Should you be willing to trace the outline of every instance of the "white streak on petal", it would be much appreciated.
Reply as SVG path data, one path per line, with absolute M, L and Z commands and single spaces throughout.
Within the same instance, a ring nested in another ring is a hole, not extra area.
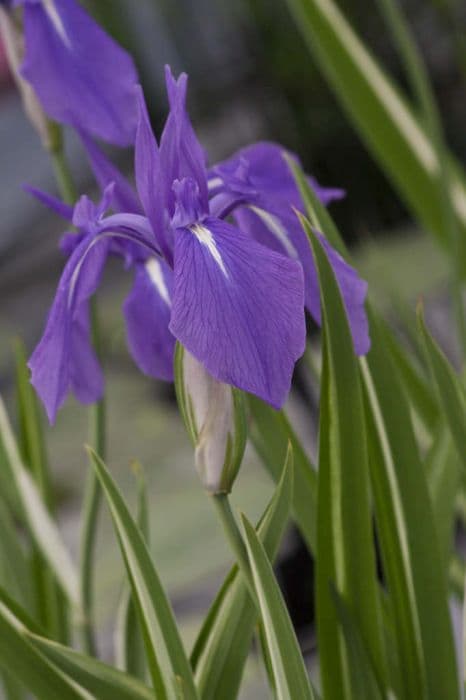
M 53 25 L 60 37 L 67 46 L 71 49 L 71 44 L 65 28 L 63 24 L 62 20 L 57 10 L 55 5 L 54 0 L 42 0 L 42 4 L 51 21 Z
M 223 180 L 219 177 L 214 177 L 208 180 L 208 190 L 210 191 L 222 185 L 223 184 Z
M 222 271 L 223 275 L 228 278 L 228 273 L 226 269 L 222 258 L 218 249 L 214 238 L 210 230 L 200 224 L 196 224 L 191 229 L 191 230 L 202 245 L 206 247 L 213 258 Z
M 150 258 L 145 264 L 147 272 L 152 282 L 156 288 L 160 296 L 169 308 L 171 305 L 171 300 L 165 281 L 160 263 L 156 258 Z
M 290 257 L 295 259 L 299 258 L 298 254 L 289 237 L 286 230 L 277 217 L 258 207 L 251 205 L 249 208 L 260 218 L 270 231 L 279 241 L 283 246 Z

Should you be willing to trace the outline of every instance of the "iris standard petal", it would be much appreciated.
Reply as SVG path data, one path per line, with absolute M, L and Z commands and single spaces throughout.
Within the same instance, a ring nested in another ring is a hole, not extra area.
M 188 77 L 183 73 L 176 80 L 167 65 L 165 71 L 167 92 L 169 97 L 170 111 L 160 140 L 160 154 L 163 171 L 168 187 L 166 204 L 171 217 L 174 213 L 175 199 L 172 192 L 172 182 L 186 178 L 194 180 L 198 187 L 200 203 L 204 214 L 208 214 L 208 193 L 206 163 L 206 154 L 196 136 L 186 109 L 186 100 Z
M 303 276 L 301 264 L 262 246 L 233 226 L 220 220 L 206 219 L 203 223 L 176 232 L 175 243 L 174 292 L 170 330 L 178 339 L 206 368 L 216 379 L 257 395 L 278 409 L 283 404 L 289 391 L 295 362 L 304 351 L 305 336 Z
M 220 178 L 224 185 L 236 191 L 242 186 L 238 176 L 242 173 L 244 185 L 250 192 L 253 187 L 259 199 L 250 201 L 260 201 L 263 205 L 280 201 L 286 206 L 303 210 L 302 200 L 290 169 L 284 158 L 285 153 L 292 158 L 299 164 L 299 160 L 297 156 L 280 145 L 272 142 L 258 142 L 241 149 L 230 158 L 213 167 L 210 172 L 210 182 L 215 177 Z M 344 197 L 344 191 L 340 189 L 321 187 L 314 177 L 309 177 L 308 181 L 321 201 L 326 205 L 333 201 Z
M 85 237 L 68 260 L 59 283 L 55 298 L 50 311 L 43 336 L 28 363 L 31 370 L 31 381 L 43 403 L 51 424 L 55 421 L 56 414 L 71 388 L 77 389 L 79 396 L 87 402 L 94 402 L 101 396 L 103 385 L 96 358 L 91 347 L 88 329 L 87 302 L 98 286 L 108 251 L 108 239 L 97 240 L 91 236 Z
M 54 119 L 86 131 L 101 139 L 119 146 L 131 145 L 134 141 L 137 116 L 134 87 L 137 82 L 137 74 L 131 57 L 100 28 L 76 0 L 22 0 L 24 5 L 25 57 L 21 71 L 23 76 L 33 87 L 45 111 Z
M 145 263 L 137 266 L 133 287 L 124 304 L 124 314 L 126 322 L 128 345 L 132 356 L 135 362 L 144 373 L 150 376 L 168 381 L 173 381 L 173 362 L 175 339 L 168 328 L 170 319 L 173 281 L 173 274 L 170 268 L 161 260 L 151 256 Z
M 138 193 L 145 212 L 151 223 L 157 241 L 167 262 L 171 263 L 173 256 L 172 250 L 173 244 L 169 237 L 168 233 L 166 209 L 167 205 L 166 201 L 168 186 L 166 182 L 166 177 L 162 170 L 158 145 L 152 129 L 142 90 L 139 86 L 137 93 L 138 99 L 138 122 L 135 147 L 135 174 Z

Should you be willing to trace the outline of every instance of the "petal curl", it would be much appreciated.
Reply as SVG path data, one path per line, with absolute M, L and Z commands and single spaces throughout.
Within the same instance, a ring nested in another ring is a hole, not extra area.
M 54 301 L 50 310 L 43 336 L 31 357 L 28 364 L 31 371 L 31 381 L 44 405 L 50 422 L 54 423 L 57 411 L 64 402 L 69 391 L 73 389 L 79 398 L 86 403 L 92 403 L 101 397 L 103 389 L 103 381 L 102 374 L 90 342 L 88 302 L 99 284 L 108 251 L 108 240 L 104 239 L 93 245 L 93 236 L 85 237 L 68 260 L 60 280 Z

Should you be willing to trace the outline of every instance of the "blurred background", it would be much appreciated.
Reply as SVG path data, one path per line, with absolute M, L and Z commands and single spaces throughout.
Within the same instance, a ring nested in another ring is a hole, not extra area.
M 348 241 L 354 246 L 362 275 L 371 283 L 373 295 L 390 309 L 405 301 L 413 307 L 419 294 L 431 295 L 438 334 L 448 343 L 449 327 L 446 309 L 446 269 L 430 238 L 417 231 L 400 201 L 350 126 L 303 43 L 284 0 L 140 0 L 97 0 L 85 3 L 95 16 L 136 59 L 157 132 L 162 126 L 167 107 L 163 81 L 163 64 L 190 74 L 189 106 L 193 122 L 213 162 L 252 141 L 272 139 L 299 153 L 304 165 L 323 185 L 343 187 L 347 192 L 346 199 L 332 206 L 332 212 Z M 152 496 L 152 545 L 162 575 L 190 640 L 230 561 L 210 505 L 197 484 L 190 446 L 177 414 L 171 388 L 148 380 L 137 372 L 126 350 L 120 306 L 132 280 L 115 264 L 109 264 L 100 306 L 105 333 L 105 360 L 109 395 L 110 463 L 129 495 L 135 490 L 129 462 L 137 457 L 145 466 Z M 57 244 L 62 224 L 21 191 L 25 181 L 56 194 L 51 166 L 23 113 L 0 46 L 0 387 L 14 415 L 12 338 L 20 336 L 30 352 L 39 338 L 62 264 Z M 448 143 L 459 159 L 466 162 L 466 4 L 461 0 L 404 0 L 405 9 L 426 60 L 444 120 Z M 77 523 L 86 464 L 82 446 L 86 439 L 87 411 L 70 401 L 61 413 L 56 426 L 48 431 L 50 455 L 61 499 L 63 528 L 71 547 L 77 549 Z M 121 579 L 121 562 L 105 515 L 99 549 L 98 595 L 104 657 L 111 655 L 110 636 Z M 305 645 L 313 646 L 309 591 L 300 591 L 300 579 L 311 562 L 302 557 L 296 536 L 291 532 L 282 555 L 280 576 Z M 341 0 L 340 5 L 370 48 L 403 86 L 404 77 L 374 1 Z M 251 451 L 241 474 L 234 498 L 252 518 L 260 512 L 271 491 L 271 485 Z M 313 430 L 301 398 L 310 398 L 304 370 L 288 407 L 311 453 L 314 445 Z M 81 192 L 95 190 L 84 156 L 71 134 L 67 134 L 67 149 Z M 259 697 L 259 683 L 252 663 L 249 697 Z M 123 167 L 131 167 L 131 153 L 117 154 Z

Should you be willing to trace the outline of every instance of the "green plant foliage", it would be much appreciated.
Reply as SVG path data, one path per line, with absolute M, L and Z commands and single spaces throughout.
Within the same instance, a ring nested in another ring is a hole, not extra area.
M 59 530 L 53 521 L 29 472 L 23 465 L 16 440 L 2 399 L 0 397 L 0 436 L 6 456 L 5 465 L 15 489 L 17 500 L 21 508 L 20 514 L 29 531 L 31 537 L 44 558 L 48 563 L 64 593 L 73 607 L 78 610 L 80 605 L 77 573 L 69 554 L 63 543 Z
M 315 551 L 316 535 L 316 528 L 317 478 L 315 469 L 305 452 L 288 419 L 283 411 L 276 411 L 259 399 L 250 395 L 248 400 L 252 421 L 250 436 L 256 450 L 266 468 L 276 482 L 280 479 L 282 466 L 286 456 L 288 445 L 292 446 L 293 450 L 294 472 L 294 483 L 292 513 L 303 537 L 311 551 Z
M 270 563 L 264 548 L 248 519 L 244 515 L 242 519 L 246 545 L 256 591 L 259 602 L 266 640 L 273 672 L 277 696 L 278 700 L 289 700 L 293 698 L 299 698 L 303 700 L 314 700 L 313 692 L 294 631 Z
M 332 581 L 346 602 L 360 630 L 378 677 L 382 681 L 385 677 L 385 663 L 382 645 L 380 617 L 375 569 L 375 556 L 370 513 L 368 459 L 362 393 L 357 362 L 352 347 L 352 339 L 343 304 L 335 277 L 322 247 L 307 221 L 303 219 L 302 224 L 310 240 L 319 275 L 322 299 L 324 334 L 324 366 L 322 374 L 321 405 L 319 435 L 319 479 L 317 569 L 317 599 L 321 673 L 325 695 L 329 698 L 356 697 L 356 691 L 348 675 L 348 656 L 341 638 L 341 628 L 338 622 L 329 586 Z
M 373 56 L 364 45 L 333 0 L 288 0 L 299 27 L 326 77 L 364 141 L 397 188 L 401 197 L 411 208 L 416 217 L 439 238 L 445 247 L 449 247 L 444 225 L 444 201 L 442 189 L 438 185 L 438 173 L 440 166 L 438 155 L 426 129 Z M 460 227 L 465 230 L 466 214 L 462 204 L 466 195 L 462 178 L 448 161 L 449 192 Z M 465 262 L 463 246 L 463 275 Z
M 101 459 L 89 448 L 90 455 L 110 508 L 115 529 L 120 546 L 144 635 L 148 663 L 156 692 L 160 698 L 177 698 L 180 681 L 185 699 L 197 698 L 192 672 L 183 647 L 170 605 L 164 592 L 153 564 L 142 534 L 132 517 L 114 481 Z
M 205 700 L 209 698 L 213 700 L 220 696 L 226 700 L 237 697 L 243 670 L 250 647 L 257 618 L 257 608 L 236 566 L 230 572 L 212 605 L 201 629 L 191 655 L 191 662 L 195 671 L 195 676 L 201 697 Z M 293 490 L 293 463 L 291 450 L 289 451 L 280 480 L 273 497 L 258 525 L 257 533 L 270 559 L 274 560 L 289 517 Z
M 94 696 L 100 700 L 149 700 L 154 697 L 152 690 L 133 677 L 101 662 L 34 634 L 26 633 L 28 641 L 45 657 L 71 679 Z
M 371 475 L 378 534 L 380 538 L 383 564 L 392 605 L 394 625 L 404 686 L 403 697 L 437 697 L 443 693 L 452 698 L 458 697 L 457 672 L 447 595 L 445 572 L 442 568 L 439 547 L 427 482 L 412 428 L 410 414 L 396 370 L 388 353 L 383 329 L 371 313 L 371 328 L 372 348 L 367 360 L 362 362 L 365 387 Z M 438 654 L 439 643 L 445 653 Z
M 16 616 L 14 610 L 8 608 L 2 599 L 0 606 L 0 666 L 14 677 L 40 700 L 80 700 L 87 698 L 87 694 L 72 682 L 54 665 L 31 644 L 22 623 Z
M 419 327 L 424 343 L 428 362 L 442 409 L 458 452 L 459 459 L 464 467 L 466 437 L 466 403 L 464 391 L 459 378 L 427 329 L 424 319 L 422 307 L 419 307 L 418 316 Z

